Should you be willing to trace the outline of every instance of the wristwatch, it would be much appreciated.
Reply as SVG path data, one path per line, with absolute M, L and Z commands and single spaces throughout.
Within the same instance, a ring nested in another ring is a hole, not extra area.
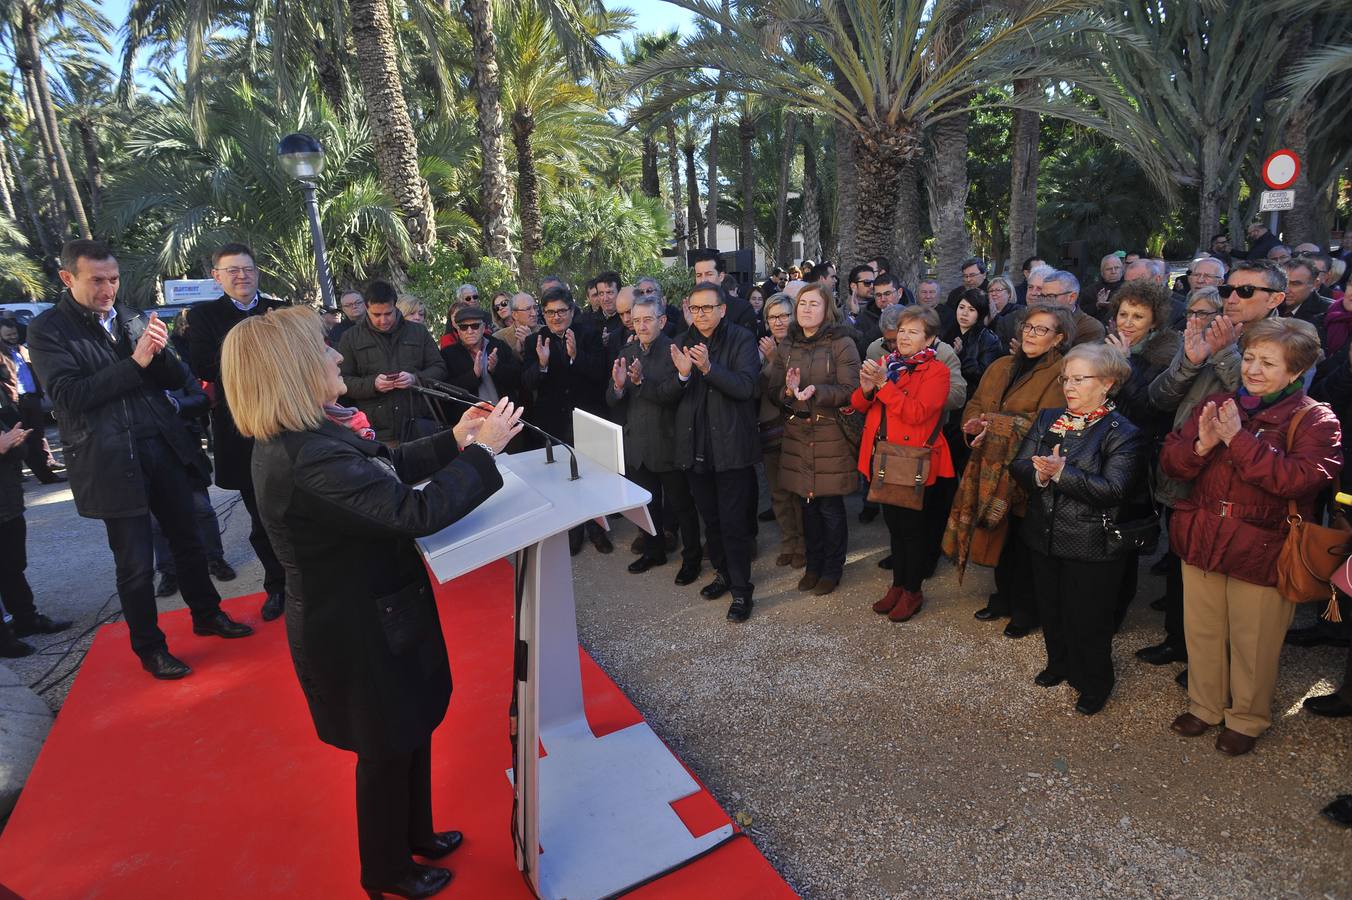
M 496 456 L 496 451 L 488 445 L 478 440 L 471 442 L 470 446 L 476 446 L 484 450 L 491 458 Z

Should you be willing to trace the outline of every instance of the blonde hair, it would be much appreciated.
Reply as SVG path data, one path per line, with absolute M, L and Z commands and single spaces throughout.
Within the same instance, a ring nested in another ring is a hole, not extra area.
M 223 344 L 221 360 L 222 383 L 234 422 L 241 434 L 264 442 L 288 431 L 310 431 L 320 426 L 325 419 L 323 407 L 329 398 L 330 373 L 321 320 L 310 308 L 293 307 L 247 318 L 229 331 Z
M 406 295 L 401 295 L 396 303 L 396 307 L 402 316 L 406 318 L 412 314 L 421 310 L 424 316 L 426 315 L 426 307 L 423 301 L 416 296 Z

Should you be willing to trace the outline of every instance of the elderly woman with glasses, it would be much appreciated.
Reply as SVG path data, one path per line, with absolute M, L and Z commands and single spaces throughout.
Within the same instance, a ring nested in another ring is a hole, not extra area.
M 767 392 L 761 392 L 759 422 L 763 459 L 773 514 L 781 532 L 780 551 L 775 561 L 775 565 L 802 568 L 806 565 L 801 509 L 794 495 L 783 486 L 780 476 L 780 464 L 786 417 L 784 408 L 776 397 Z M 793 317 L 794 301 L 782 292 L 771 295 L 762 309 L 765 335 L 759 338 L 758 349 L 764 379 L 772 367 L 777 347 L 787 341 Z
M 1120 347 L 1103 344 L 1085 344 L 1072 349 L 1063 359 L 1059 380 L 1066 406 L 1043 410 L 1024 439 L 1010 471 L 1030 497 L 1019 537 L 1029 553 L 1047 656 L 1046 664 L 1033 680 L 1041 687 L 1053 687 L 1067 680 L 1078 692 L 1075 710 L 1089 717 L 1102 709 L 1115 683 L 1110 644 L 1117 625 L 1117 593 L 1109 588 L 1118 582 L 1129 559 L 1127 542 L 1115 538 L 1114 525 L 1126 520 L 1126 507 L 1144 470 L 1146 450 L 1141 432 L 1116 410 L 1110 397 L 1132 372 Z

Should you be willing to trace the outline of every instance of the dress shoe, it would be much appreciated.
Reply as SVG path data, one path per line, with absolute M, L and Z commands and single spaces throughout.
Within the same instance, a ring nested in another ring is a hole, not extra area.
M 1065 681 L 1065 677 L 1048 669 L 1044 669 L 1037 674 L 1034 679 L 1034 683 L 1040 687 L 1049 688 L 1059 685 Z
M 813 589 L 813 594 L 819 596 L 824 596 L 832 593 L 839 583 L 839 579 L 827 578 L 822 578 L 816 584 Z
M 635 555 L 643 553 L 645 548 L 645 538 L 648 536 L 641 531 L 633 540 L 630 545 L 630 552 Z
M 1107 700 L 1107 695 L 1092 695 L 1081 693 L 1075 706 L 1075 710 L 1085 716 L 1091 716 L 1101 711 Z
M 43 614 L 38 614 L 30 619 L 20 620 L 16 618 L 12 625 L 12 630 L 15 636 L 21 638 L 36 635 L 56 634 L 68 629 L 75 623 L 65 620 L 54 620 Z
M 155 590 L 155 597 L 165 597 L 170 596 L 178 592 L 179 588 L 176 575 L 167 574 L 162 574 Z
M 1312 713 L 1323 717 L 1338 718 L 1352 716 L 1352 704 L 1342 698 L 1338 692 L 1325 695 L 1307 697 L 1303 703 L 1303 708 Z
M 866 524 L 873 521 L 878 517 L 880 511 L 880 506 L 865 504 L 858 515 L 858 522 Z
M 774 521 L 775 515 L 773 508 L 769 508 L 758 513 L 758 521 L 763 522 L 767 522 Z
M 665 565 L 667 561 L 665 557 L 655 559 L 647 556 L 641 556 L 632 562 L 627 566 L 627 570 L 633 574 L 640 574 L 646 572 L 653 567 Z
M 675 576 L 674 583 L 679 586 L 685 586 L 694 582 L 700 575 L 702 569 L 699 563 L 683 563 Z
M 981 621 L 990 621 L 1002 618 L 1008 617 L 1010 613 L 999 610 L 989 605 L 974 612 L 974 618 Z
M 215 579 L 219 581 L 229 581 L 234 580 L 237 576 L 236 572 L 224 559 L 209 561 L 208 566 L 209 574 Z
M 270 621 L 274 620 L 282 615 L 284 611 L 284 592 L 270 592 L 267 597 L 261 609 L 261 615 L 264 621 Z
M 908 591 L 903 589 L 902 597 L 888 614 L 889 621 L 899 623 L 908 621 L 920 610 L 924 602 L 923 593 Z
M 1162 596 L 1152 601 L 1149 605 L 1152 610 L 1159 611 L 1164 611 L 1167 604 L 1167 597 Z
M 605 532 L 598 530 L 590 535 L 591 542 L 597 551 L 603 554 L 609 554 L 613 552 L 613 544 Z
M 1038 625 L 1028 625 L 1016 623 L 1012 621 L 1006 627 L 1003 632 L 1005 637 L 1015 639 L 1023 638 L 1036 629 Z
M 700 594 L 706 599 L 718 599 L 728 592 L 729 586 L 720 572 L 715 575 L 714 580 L 701 589 Z
M 776 556 L 775 565 L 778 567 L 782 567 L 791 566 L 793 559 L 793 554 L 789 553 L 782 553 Z
M 1252 751 L 1258 738 L 1239 733 L 1227 727 L 1219 734 L 1215 745 L 1217 750 L 1228 756 L 1234 757 L 1244 755 Z
M 894 561 L 893 556 L 890 554 L 879 560 L 877 564 L 880 569 L 888 570 L 892 570 L 894 566 Z
M 1184 667 L 1175 677 L 1175 683 L 1186 690 L 1188 687 L 1188 670 Z
M 1287 632 L 1285 638 L 1285 643 L 1294 646 L 1303 647 L 1328 646 L 1338 648 L 1346 648 L 1350 645 L 1348 638 L 1334 634 L 1316 625 L 1304 628 L 1292 629 Z
M 412 854 L 428 859 L 439 859 L 448 855 L 459 847 L 463 841 L 463 834 L 457 830 L 434 833 L 431 843 L 420 846 L 411 847 Z
M 806 564 L 806 558 L 804 553 L 795 553 L 790 564 L 790 568 L 804 568 Z
M 1327 805 L 1321 810 L 1321 814 L 1335 824 L 1348 828 L 1352 828 L 1352 794 L 1343 794 Z
M 1157 666 L 1187 660 L 1187 652 L 1185 647 L 1180 647 L 1165 642 L 1147 647 L 1135 651 L 1135 657 L 1149 664 Z
M 363 886 L 369 898 L 382 898 L 386 893 L 405 898 L 424 898 L 434 895 L 446 887 L 452 879 L 452 874 L 448 869 L 423 866 L 414 864 L 410 872 L 395 883 L 377 888 Z
M 801 591 L 806 591 L 814 589 L 820 580 L 820 575 L 809 572 L 805 572 L 798 583 L 797 588 Z
M 170 654 L 166 649 L 157 649 L 141 659 L 143 668 L 155 678 L 162 680 L 174 680 L 182 678 L 191 673 L 190 667 Z
M 50 473 L 44 476 L 38 476 L 38 481 L 42 484 L 47 485 L 52 484 L 63 483 L 67 482 L 67 478 L 54 473 Z
M 219 610 L 202 620 L 194 619 L 193 626 L 193 632 L 198 635 L 209 636 L 213 635 L 228 639 L 244 637 L 253 634 L 253 629 L 246 625 L 234 621 L 224 612 Z
M 1190 712 L 1185 712 L 1176 717 L 1170 725 L 1170 729 L 1178 735 L 1191 738 L 1200 736 L 1208 731 L 1212 726 Z
M 35 652 L 35 648 L 28 644 L 12 636 L 8 636 L 0 641 L 0 658 L 19 658 L 28 656 Z
M 726 618 L 730 621 L 741 623 L 747 621 L 750 616 L 755 602 L 749 597 L 735 597 L 730 605 Z
M 882 598 L 872 604 L 873 611 L 880 614 L 887 614 L 895 607 L 905 593 L 903 588 L 894 586 L 890 588 Z

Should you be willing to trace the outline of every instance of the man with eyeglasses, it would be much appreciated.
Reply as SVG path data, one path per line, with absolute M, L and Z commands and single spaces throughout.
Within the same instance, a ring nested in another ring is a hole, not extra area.
M 988 290 L 989 284 L 986 274 L 987 270 L 986 263 L 981 258 L 971 257 L 964 261 L 960 267 L 961 279 L 961 284 L 950 291 L 946 299 L 946 305 L 955 310 L 965 291 L 972 289 L 977 289 L 984 292 Z
M 229 408 L 227 390 L 221 383 L 220 357 L 222 345 L 229 331 L 247 318 L 285 307 L 285 302 L 258 292 L 259 276 L 252 251 L 245 244 L 229 243 L 220 247 L 212 256 L 212 274 L 224 293 L 216 300 L 194 307 L 189 334 L 190 367 L 197 378 L 210 384 L 215 403 L 211 411 L 214 455 L 214 476 L 216 485 L 224 490 L 238 491 L 250 518 L 249 541 L 263 566 L 265 599 L 261 614 L 266 622 L 282 615 L 285 596 L 285 572 L 273 549 L 259 516 L 251 471 L 251 463 L 254 441 L 238 432 Z M 211 562 L 212 575 L 219 578 L 225 573 L 218 562 Z
M 360 291 L 355 289 L 347 289 L 340 294 L 339 305 L 343 318 L 341 322 L 335 324 L 328 334 L 327 339 L 329 345 L 336 348 L 347 330 L 364 320 L 366 312 L 365 301 Z
M 851 290 L 859 293 L 854 280 L 860 278 L 867 282 L 867 302 L 861 302 L 860 311 L 854 326 L 857 332 L 857 346 L 861 359 L 865 359 L 868 347 L 882 335 L 880 320 L 883 313 L 887 308 L 901 301 L 900 286 L 897 277 L 889 274 L 872 275 L 872 267 L 862 266 L 851 271 Z
M 544 328 L 525 344 L 522 372 L 522 385 L 534 393 L 534 403 L 528 409 L 527 415 L 532 423 L 566 443 L 573 443 L 572 413 L 576 407 L 606 418 L 608 410 L 604 398 L 608 364 L 599 333 L 575 321 L 576 309 L 572 294 L 565 287 L 552 287 L 542 298 Z M 584 531 L 599 552 L 611 553 L 613 545 L 603 529 L 593 521 L 570 531 L 570 551 L 575 555 L 580 552 Z
M 1287 260 L 1283 265 L 1287 278 L 1287 289 L 1282 304 L 1277 309 L 1279 316 L 1296 318 L 1312 324 L 1319 333 L 1321 344 L 1326 343 L 1324 319 L 1333 301 L 1318 294 L 1320 276 L 1315 264 L 1309 257 L 1299 256 Z
M 533 296 L 523 291 L 512 296 L 509 302 L 511 321 L 508 325 L 496 331 L 492 336 L 508 346 L 519 359 L 523 357 L 525 344 L 540 328 L 538 306 Z
M 761 373 L 754 333 L 727 320 L 728 311 L 722 291 L 710 284 L 697 284 L 686 301 L 693 325 L 670 352 L 682 390 L 676 417 L 675 464 L 686 472 L 691 492 L 704 525 L 709 557 L 715 569 L 715 578 L 699 592 L 707 599 L 716 599 L 731 591 L 733 599 L 726 617 L 735 623 L 748 620 L 754 604 L 750 570 L 755 541 L 758 487 L 754 466 L 761 457 L 756 394 Z
M 1212 257 L 1221 260 L 1228 267 L 1232 261 L 1232 256 L 1228 233 L 1223 232 L 1213 236 L 1210 242 L 1209 253 Z
M 515 353 L 502 341 L 486 333 L 491 322 L 487 312 L 477 307 L 462 306 L 453 314 L 453 324 L 457 333 L 457 342 L 441 349 L 440 354 L 446 369 L 446 382 L 458 386 L 493 405 L 503 396 L 510 396 L 515 403 L 520 384 L 521 364 Z

